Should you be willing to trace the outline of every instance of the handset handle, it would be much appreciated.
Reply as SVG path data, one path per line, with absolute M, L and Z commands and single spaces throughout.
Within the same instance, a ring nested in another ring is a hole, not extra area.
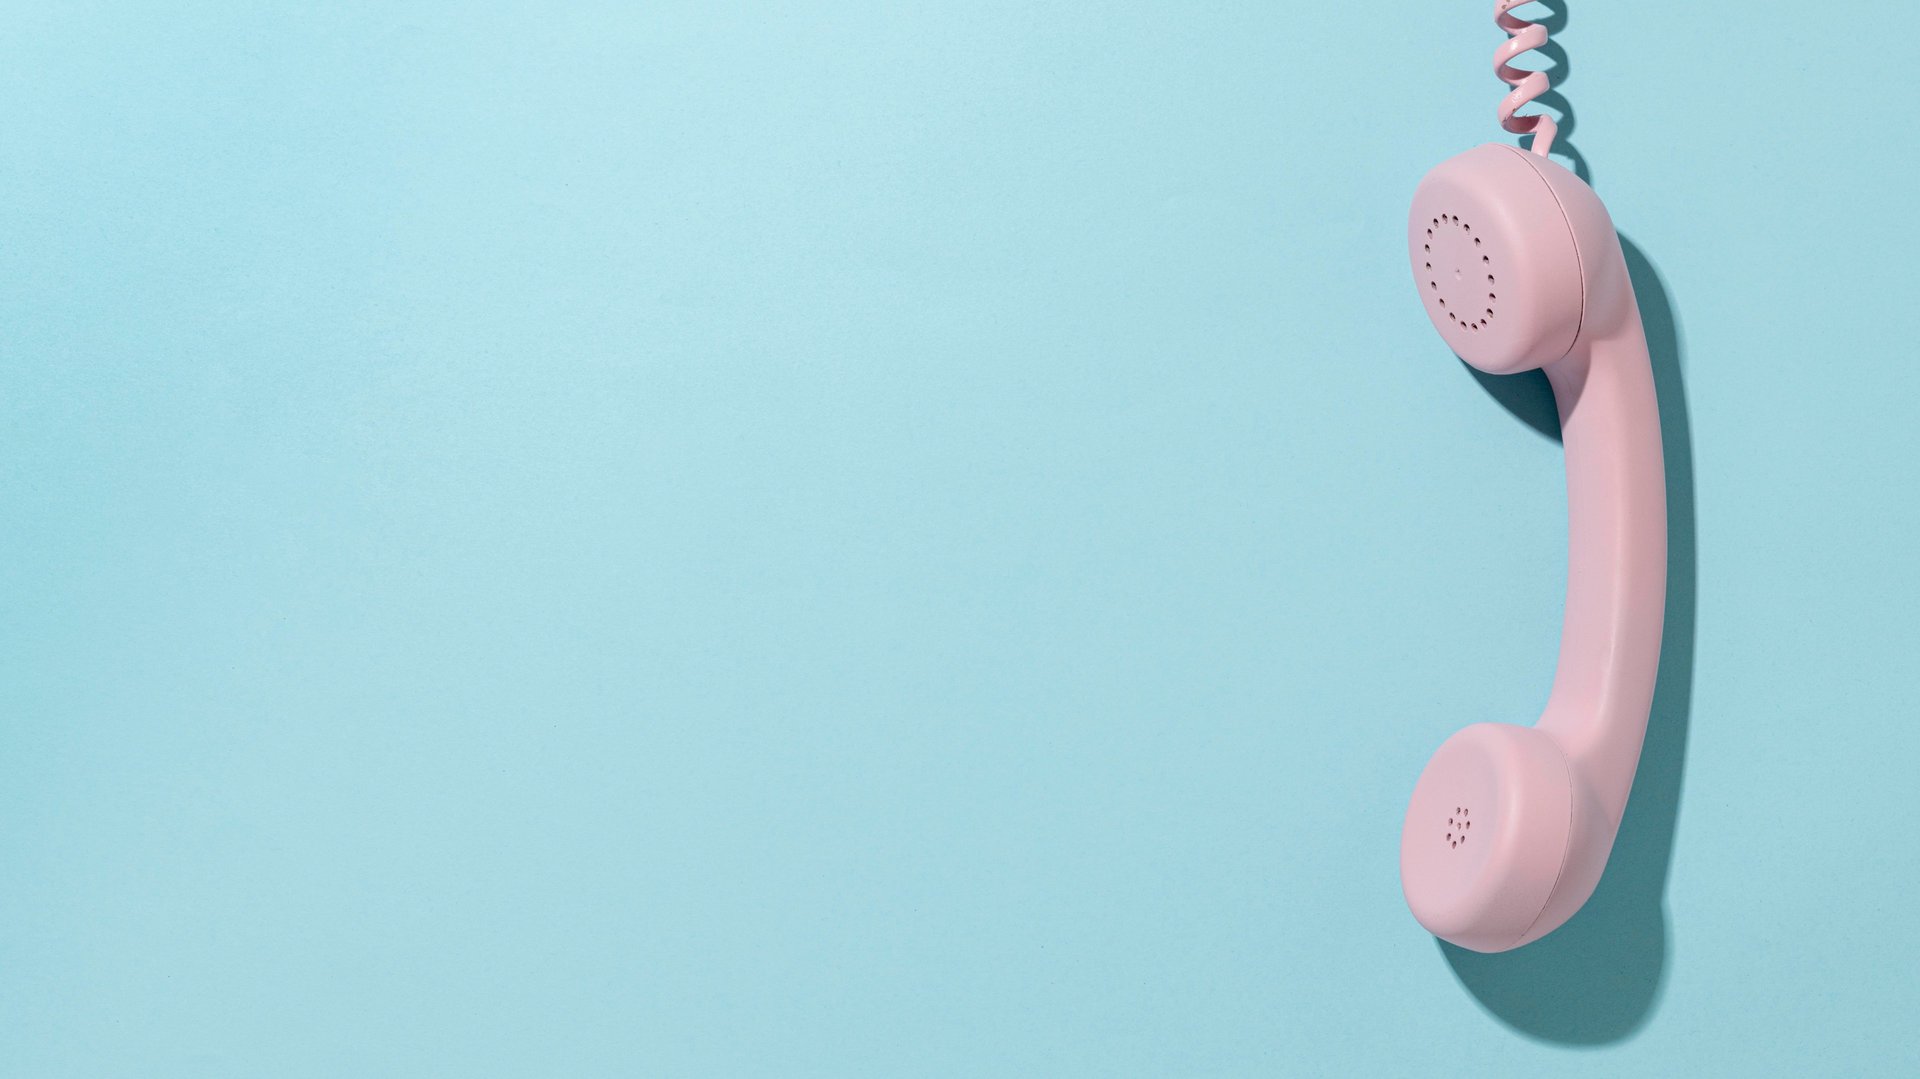
M 1568 356 L 1545 366 L 1559 409 L 1566 466 L 1569 531 L 1566 598 L 1561 645 L 1552 691 L 1538 727 L 1554 736 L 1603 809 L 1609 834 L 1620 823 L 1637 766 L 1649 717 L 1661 649 L 1667 565 L 1666 494 L 1658 405 L 1644 331 L 1623 264 L 1617 277 L 1628 294 L 1607 327 L 1584 336 Z

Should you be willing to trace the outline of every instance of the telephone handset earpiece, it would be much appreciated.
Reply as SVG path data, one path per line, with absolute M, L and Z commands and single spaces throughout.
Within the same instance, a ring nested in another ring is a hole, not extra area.
M 1485 144 L 1442 163 L 1424 178 L 1415 194 L 1407 231 L 1415 280 L 1428 315 L 1447 342 L 1467 364 L 1496 375 L 1543 367 L 1557 400 L 1566 460 L 1569 515 L 1568 585 L 1559 658 L 1548 703 L 1536 726 L 1477 722 L 1452 736 L 1435 753 L 1414 788 L 1402 830 L 1402 889 L 1417 920 L 1438 937 L 1477 951 L 1500 952 L 1536 940 L 1571 918 L 1598 884 L 1625 808 L 1646 730 L 1659 659 L 1666 577 L 1665 487 L 1658 412 L 1648 350 L 1618 237 L 1600 200 L 1584 182 L 1543 155 L 1553 131 L 1545 117 L 1513 117 L 1514 98 L 1529 99 L 1545 87 L 1503 64 L 1541 29 L 1506 14 L 1519 0 L 1500 0 L 1497 18 L 1513 37 L 1500 56 L 1502 75 L 1519 86 L 1502 106 L 1501 119 L 1510 129 L 1535 131 L 1534 153 L 1503 144 Z

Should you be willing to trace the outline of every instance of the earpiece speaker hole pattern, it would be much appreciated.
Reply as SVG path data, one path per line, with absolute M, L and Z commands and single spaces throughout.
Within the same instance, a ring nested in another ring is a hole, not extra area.
M 1451 849 L 1456 849 L 1468 839 L 1468 834 L 1471 827 L 1470 807 L 1456 807 L 1454 815 L 1448 819 L 1445 839 Z

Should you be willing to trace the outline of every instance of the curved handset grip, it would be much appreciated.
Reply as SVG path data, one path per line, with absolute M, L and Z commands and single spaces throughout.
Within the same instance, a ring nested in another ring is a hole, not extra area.
M 1645 334 L 1623 264 L 1616 268 L 1626 293 L 1609 326 L 1578 344 L 1567 357 L 1544 366 L 1558 403 L 1566 462 L 1569 535 L 1566 600 L 1560 651 L 1550 699 L 1536 727 L 1554 737 L 1599 804 L 1609 837 L 1621 821 L 1645 736 L 1661 650 L 1667 565 L 1666 494 L 1659 415 Z

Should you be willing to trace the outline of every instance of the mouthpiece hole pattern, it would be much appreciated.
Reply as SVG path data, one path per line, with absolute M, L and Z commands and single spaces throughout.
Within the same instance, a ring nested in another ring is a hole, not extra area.
M 1430 275 L 1428 286 L 1440 308 L 1448 311 L 1450 321 L 1467 330 L 1478 332 L 1493 318 L 1496 293 L 1487 292 L 1483 317 L 1471 319 L 1458 315 L 1457 308 L 1466 302 L 1456 295 L 1453 299 L 1461 303 L 1449 304 L 1447 296 L 1440 295 L 1439 282 L 1445 275 L 1449 255 L 1464 263 L 1476 249 L 1484 249 L 1484 238 L 1472 235 L 1471 223 L 1463 222 L 1458 214 L 1444 213 L 1430 219 L 1422 249 L 1424 256 L 1422 266 Z M 1447 247 L 1445 231 L 1450 227 L 1459 229 L 1454 235 L 1460 240 L 1471 239 L 1471 246 Z M 1480 260 L 1483 272 L 1491 269 L 1491 255 L 1481 253 Z M 1453 264 L 1453 277 L 1457 281 L 1464 279 L 1464 266 Z M 1494 284 L 1494 277 L 1490 272 L 1486 274 L 1489 287 Z M 1439 251 L 1434 250 L 1436 244 L 1441 245 Z
M 1445 833 L 1444 841 L 1448 844 L 1450 849 L 1456 849 L 1468 839 L 1467 831 L 1471 828 L 1470 811 L 1469 807 L 1456 807 L 1454 816 L 1448 818 L 1447 823 L 1448 829 Z

